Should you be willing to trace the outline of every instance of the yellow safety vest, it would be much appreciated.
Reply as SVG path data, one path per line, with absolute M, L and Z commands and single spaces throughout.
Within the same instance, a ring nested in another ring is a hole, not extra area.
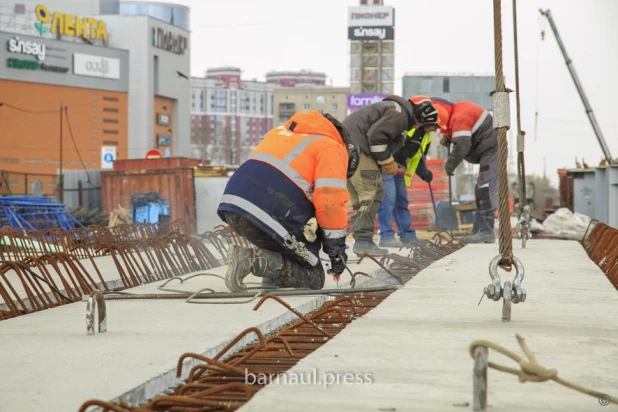
M 427 147 L 431 142 L 433 137 L 433 133 L 425 133 L 421 141 L 421 144 L 417 153 L 406 161 L 406 173 L 410 175 L 410 177 L 404 175 L 404 179 L 406 187 L 411 186 L 412 178 L 414 175 L 422 156 L 425 152 Z M 415 128 L 408 130 L 407 136 L 410 138 L 412 137 L 416 130 Z

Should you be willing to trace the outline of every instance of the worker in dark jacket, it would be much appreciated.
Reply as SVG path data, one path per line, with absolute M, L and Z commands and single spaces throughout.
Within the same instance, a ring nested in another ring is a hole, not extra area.
M 411 217 L 409 206 L 407 187 L 411 186 L 412 179 L 415 174 L 425 182 L 430 183 L 433 178 L 433 174 L 428 168 L 426 162 L 426 154 L 431 144 L 433 137 L 433 132 L 444 125 L 438 115 L 438 111 L 429 106 L 427 111 L 420 110 L 421 114 L 417 116 L 418 124 L 407 132 L 405 142 L 402 148 L 394 154 L 394 158 L 400 169 L 396 175 L 382 175 L 384 187 L 384 199 L 378 210 L 378 218 L 380 225 L 380 247 L 398 248 L 412 241 L 418 241 L 415 230 L 411 226 Z M 430 98 L 426 96 L 415 96 L 410 99 L 412 103 L 419 107 L 430 102 Z M 392 224 L 393 219 L 397 225 L 399 240 L 396 239 Z
M 456 168 L 464 159 L 470 163 L 480 165 L 475 191 L 477 211 L 474 218 L 473 230 L 471 234 L 462 238 L 465 243 L 495 243 L 494 227 L 495 223 L 495 212 L 498 207 L 498 156 L 497 151 L 498 145 L 497 134 L 493 126 L 493 117 L 488 111 L 475 103 L 464 101 L 454 103 L 440 98 L 432 98 L 432 102 L 439 112 L 441 117 L 445 118 L 446 128 L 442 131 L 443 137 L 440 143 L 445 146 L 452 145 L 445 167 L 445 171 L 449 176 L 453 175 Z
M 397 174 L 398 166 L 393 156 L 403 145 L 407 131 L 411 129 L 418 123 L 414 114 L 419 116 L 422 110 L 435 111 L 430 101 L 421 106 L 415 105 L 409 100 L 398 96 L 392 95 L 379 102 L 364 107 L 350 114 L 343 122 L 351 137 L 357 144 L 360 149 L 360 159 L 357 171 L 347 182 L 347 187 L 350 194 L 353 209 L 352 222 L 352 230 L 355 243 L 352 251 L 358 255 L 365 253 L 374 256 L 384 256 L 389 253 L 387 249 L 380 249 L 373 240 L 374 229 L 377 213 L 384 196 L 384 189 L 381 174 L 392 175 Z

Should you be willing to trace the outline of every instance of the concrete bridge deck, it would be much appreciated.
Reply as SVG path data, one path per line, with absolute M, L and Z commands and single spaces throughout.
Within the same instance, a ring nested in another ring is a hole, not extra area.
M 520 333 L 543 367 L 556 369 L 563 379 L 618 397 L 618 294 L 601 270 L 590 260 L 579 243 L 571 241 L 533 240 L 521 251 L 519 242 L 514 242 L 515 254 L 523 262 L 526 274 L 523 284 L 528 294 L 526 302 L 512 306 L 512 322 L 501 322 L 502 303 L 486 299 L 477 307 L 484 286 L 490 283 L 488 264 L 497 253 L 497 245 L 469 245 L 426 268 L 403 288 L 396 291 L 380 305 L 347 327 L 334 339 L 298 363 L 289 373 L 301 377 L 316 371 L 323 384 L 294 385 L 281 381 L 260 391 L 240 411 L 303 411 L 326 410 L 349 411 L 449 411 L 472 410 L 472 362 L 468 346 L 477 339 L 489 340 L 523 356 L 514 335 Z M 564 387 L 554 382 L 521 384 L 516 376 L 488 369 L 488 411 L 605 411 L 597 399 Z M 336 374 L 371 374 L 373 383 L 349 381 L 325 387 L 324 382 Z M 490 349 L 489 360 L 513 368 L 519 367 L 508 358 Z M 500 271 L 502 281 L 513 279 L 513 275 Z M 605 410 L 616 410 L 618 406 L 610 404 Z

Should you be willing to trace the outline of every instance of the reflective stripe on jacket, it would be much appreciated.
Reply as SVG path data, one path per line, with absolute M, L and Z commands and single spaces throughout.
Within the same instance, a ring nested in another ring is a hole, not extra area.
M 303 258 L 312 265 L 319 264 L 320 239 L 310 243 L 304 236 L 303 229 L 309 219 L 315 217 L 324 237 L 333 238 L 345 238 L 347 222 L 347 204 L 349 196 L 346 186 L 346 177 L 348 157 L 344 143 L 333 125 L 316 111 L 295 114 L 284 126 L 277 127 L 266 134 L 259 145 L 252 151 L 249 157 L 232 176 L 226 187 L 218 212 L 221 217 L 224 210 L 243 215 L 286 247 L 295 251 L 301 250 L 300 241 L 309 249 Z

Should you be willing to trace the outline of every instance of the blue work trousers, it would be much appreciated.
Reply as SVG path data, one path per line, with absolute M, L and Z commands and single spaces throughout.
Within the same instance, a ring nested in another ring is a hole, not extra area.
M 417 239 L 415 230 L 410 228 L 411 222 L 411 216 L 408 208 L 409 203 L 403 174 L 390 175 L 382 174 L 382 178 L 384 187 L 384 195 L 383 200 L 378 210 L 378 218 L 380 226 L 380 239 L 393 239 L 395 233 L 392 228 L 392 221 L 394 219 L 398 229 L 398 234 L 401 241 L 405 243 Z

